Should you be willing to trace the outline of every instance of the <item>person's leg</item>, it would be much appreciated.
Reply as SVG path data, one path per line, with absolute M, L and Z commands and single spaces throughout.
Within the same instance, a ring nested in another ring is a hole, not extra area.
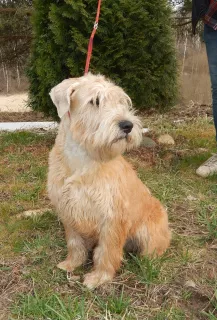
M 217 30 L 214 30 L 210 27 L 206 25 L 204 27 L 204 39 L 206 46 L 208 62 L 211 81 L 212 91 L 213 113 L 214 123 L 216 134 L 216 141 L 217 139 Z M 196 173 L 201 176 L 206 177 L 215 173 L 217 173 L 217 154 L 208 159 L 202 166 L 201 166 L 197 169 Z
M 204 30 L 204 40 L 206 45 L 207 55 L 209 67 L 211 82 L 212 90 L 213 110 L 214 123 L 216 131 L 216 141 L 217 139 L 217 30 L 213 30 L 212 28 L 205 25 Z

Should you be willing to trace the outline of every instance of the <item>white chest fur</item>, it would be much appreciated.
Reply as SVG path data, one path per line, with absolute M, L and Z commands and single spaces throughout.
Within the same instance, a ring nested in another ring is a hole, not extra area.
M 76 172 L 78 173 L 78 170 L 81 174 L 82 172 L 82 171 L 93 165 L 93 161 L 90 158 L 85 150 L 76 142 L 72 139 L 71 134 L 72 133 L 67 133 L 64 148 L 64 154 L 66 158 L 68 166 L 69 166 L 73 174 Z

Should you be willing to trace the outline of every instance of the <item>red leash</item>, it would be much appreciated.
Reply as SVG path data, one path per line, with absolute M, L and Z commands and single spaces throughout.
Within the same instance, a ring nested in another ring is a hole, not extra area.
M 89 70 L 89 67 L 92 53 L 93 45 L 93 40 L 98 27 L 100 12 L 101 4 L 102 0 L 98 0 L 98 5 L 96 17 L 94 25 L 93 30 L 90 37 L 88 46 L 88 50 L 87 54 L 85 70 L 85 74 L 87 74 Z
M 88 48 L 87 56 L 86 60 L 85 73 L 83 74 L 87 74 L 89 70 L 89 67 L 92 53 L 93 45 L 93 40 L 98 27 L 100 13 L 101 5 L 102 0 L 98 0 L 98 6 L 97 10 L 96 17 L 92 33 L 91 34 L 89 41 Z M 68 111 L 68 115 L 70 119 L 70 111 Z

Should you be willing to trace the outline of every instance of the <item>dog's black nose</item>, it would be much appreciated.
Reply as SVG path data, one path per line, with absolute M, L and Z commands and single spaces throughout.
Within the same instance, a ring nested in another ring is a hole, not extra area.
M 119 124 L 120 129 L 124 132 L 128 134 L 129 133 L 130 133 L 133 127 L 133 123 L 129 121 L 120 121 Z

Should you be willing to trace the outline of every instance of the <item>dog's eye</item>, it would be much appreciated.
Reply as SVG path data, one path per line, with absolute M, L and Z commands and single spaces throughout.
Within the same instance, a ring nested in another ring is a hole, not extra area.
M 95 102 L 94 104 L 94 100 L 92 98 L 89 103 L 93 105 L 95 104 L 97 107 L 99 107 L 99 98 L 97 97 Z
M 99 98 L 97 96 L 96 101 L 96 106 L 99 107 Z

